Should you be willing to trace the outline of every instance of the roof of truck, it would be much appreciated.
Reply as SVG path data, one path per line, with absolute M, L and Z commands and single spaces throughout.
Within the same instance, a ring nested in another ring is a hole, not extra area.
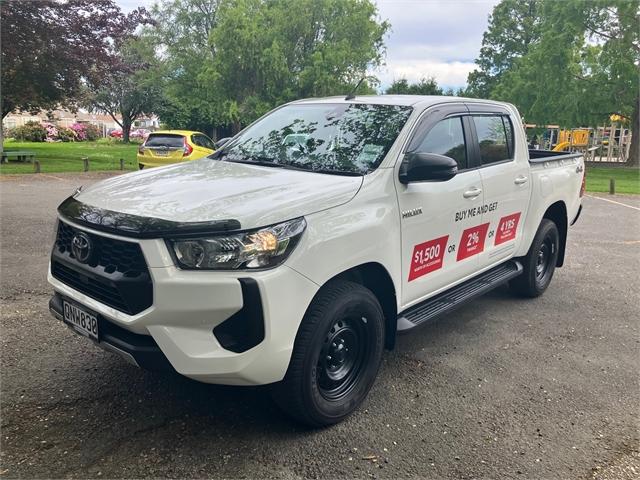
M 423 106 L 442 103 L 459 102 L 479 102 L 505 105 L 504 103 L 491 100 L 483 100 L 479 99 L 449 96 L 427 95 L 358 95 L 348 101 L 344 96 L 338 96 L 318 98 L 310 98 L 298 100 L 291 103 L 352 103 L 375 104 L 388 105 L 415 106 L 419 104 Z

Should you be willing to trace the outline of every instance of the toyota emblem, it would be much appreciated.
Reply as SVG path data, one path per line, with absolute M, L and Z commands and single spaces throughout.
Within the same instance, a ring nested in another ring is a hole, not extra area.
M 82 232 L 77 232 L 73 237 L 71 241 L 71 250 L 74 256 L 79 262 L 83 263 L 87 263 L 91 257 L 93 249 L 92 241 L 88 235 Z

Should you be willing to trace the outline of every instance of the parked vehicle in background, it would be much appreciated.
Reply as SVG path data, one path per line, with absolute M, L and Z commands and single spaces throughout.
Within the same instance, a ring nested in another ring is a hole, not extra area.
M 109 136 L 113 138 L 121 138 L 123 137 L 123 133 L 122 129 L 114 129 L 109 132 Z
M 363 402 L 376 377 L 384 348 L 393 349 L 397 332 L 409 332 L 506 282 L 518 296 L 539 297 L 550 284 L 555 268 L 563 265 L 568 228 L 578 219 L 584 187 L 584 163 L 581 155 L 528 149 L 518 110 L 511 104 L 451 97 L 386 95 L 302 100 L 278 108 L 241 132 L 208 158 L 186 164 L 112 178 L 75 193 L 59 207 L 58 231 L 48 277 L 55 290 L 49 310 L 77 332 L 145 368 L 168 368 L 201 382 L 239 385 L 273 384 L 274 398 L 288 414 L 315 427 L 341 421 Z M 151 133 L 145 145 L 144 158 L 183 158 L 194 132 Z
M 147 129 L 140 128 L 138 129 L 132 129 L 130 133 L 130 138 L 145 139 L 148 137 L 151 132 L 151 131 Z
M 215 144 L 209 137 L 200 132 L 184 130 L 167 130 L 150 133 L 145 142 L 139 147 L 137 157 L 139 168 L 162 166 L 182 162 L 194 160 L 210 155 L 215 151 Z

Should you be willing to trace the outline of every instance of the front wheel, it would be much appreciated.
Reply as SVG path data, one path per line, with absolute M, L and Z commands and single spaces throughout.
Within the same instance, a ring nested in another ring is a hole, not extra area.
M 513 291 L 522 296 L 533 298 L 541 295 L 548 287 L 552 279 L 555 269 L 558 257 L 559 249 L 559 233 L 556 224 L 548 219 L 543 219 L 537 231 L 529 251 L 526 256 L 522 258 L 523 264 L 523 274 L 511 281 L 510 286 Z
M 315 427 L 325 426 L 337 423 L 354 411 L 364 400 L 375 380 L 381 361 L 384 343 L 384 314 L 378 301 L 371 291 L 356 283 L 340 280 L 329 283 L 316 295 L 304 317 L 297 335 L 290 364 L 284 380 L 273 387 L 273 397 L 285 413 L 302 422 Z

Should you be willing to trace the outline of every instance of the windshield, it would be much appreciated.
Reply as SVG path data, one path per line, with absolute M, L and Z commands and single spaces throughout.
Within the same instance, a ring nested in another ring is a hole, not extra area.
M 283 107 L 271 113 L 250 127 L 231 142 L 221 154 L 227 161 L 253 162 L 269 165 L 329 173 L 362 175 L 376 169 L 388 152 L 411 113 L 411 107 L 387 105 L 355 104 L 296 104 Z

